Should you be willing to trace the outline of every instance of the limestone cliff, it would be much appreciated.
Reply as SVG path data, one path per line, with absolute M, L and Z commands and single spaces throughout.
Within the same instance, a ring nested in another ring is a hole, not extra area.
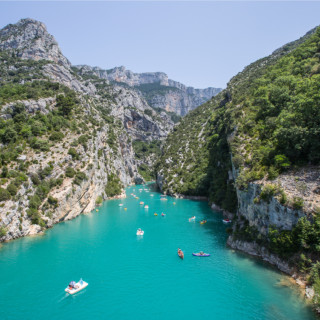
M 169 79 L 165 73 L 161 72 L 135 73 L 122 67 L 118 67 L 108 70 L 104 70 L 97 67 L 92 67 L 85 65 L 79 65 L 74 67 L 81 76 L 93 76 L 107 80 L 112 83 L 124 84 L 130 87 L 133 87 L 140 92 L 152 108 L 160 108 L 170 112 L 174 112 L 181 116 L 185 115 L 189 112 L 210 99 L 222 90 L 221 89 L 211 87 L 204 89 L 196 89 L 192 87 L 188 87 L 176 81 Z
M 116 196 L 122 196 L 122 188 L 136 182 L 140 184 L 144 180 L 139 173 L 132 142 L 138 140 L 144 141 L 163 140 L 174 125 L 171 118 L 166 112 L 155 111 L 137 91 L 94 79 L 83 78 L 74 72 L 68 59 L 64 57 L 56 41 L 47 31 L 43 23 L 30 19 L 23 19 L 16 24 L 7 26 L 0 31 L 0 173 L 0 242 L 27 235 L 38 233 L 56 223 L 73 218 L 82 213 L 90 212 L 104 200 Z

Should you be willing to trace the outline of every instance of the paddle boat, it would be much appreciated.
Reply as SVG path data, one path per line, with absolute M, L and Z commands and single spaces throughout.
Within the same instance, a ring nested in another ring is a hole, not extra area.
M 119 203 L 119 207 L 122 207 L 123 206 L 122 202 L 120 205 Z
M 233 222 L 229 219 L 223 219 L 223 221 L 222 219 L 223 223 L 227 224 Z
M 124 210 L 127 211 L 127 208 L 125 206 Z
M 175 201 L 174 203 L 173 201 L 173 205 L 176 205 Z
M 206 257 L 210 256 L 210 254 L 202 252 L 201 250 L 199 253 L 192 253 L 193 256 L 202 257 Z
M 100 210 L 96 209 L 96 213 L 97 212 Z
M 65 290 L 66 292 L 70 294 L 74 294 L 80 291 L 89 285 L 89 284 L 81 279 L 80 278 L 79 282 L 71 281 L 68 286 Z
M 155 195 L 151 194 L 149 195 L 152 197 Z
M 189 218 L 189 222 L 191 222 L 195 221 L 195 217 L 196 218 L 194 215 L 193 217 Z
M 169 200 L 166 198 L 166 195 L 161 195 L 160 198 L 161 196 L 160 200 L 165 201 Z
M 158 214 L 156 213 L 154 213 L 154 216 L 158 216 Z
M 140 228 L 139 227 L 136 233 L 136 235 L 142 235 L 140 236 L 144 235 L 144 231 Z
M 179 248 L 178 249 L 178 256 L 182 259 L 184 259 L 184 255 L 183 251 Z
M 161 213 L 161 216 L 165 216 L 167 214 Z
M 147 205 L 145 205 L 144 208 L 147 209 L 150 207 Z
M 143 205 L 145 203 L 142 201 L 138 204 Z
M 200 221 L 200 224 L 204 224 L 207 223 L 207 220 L 204 220 Z

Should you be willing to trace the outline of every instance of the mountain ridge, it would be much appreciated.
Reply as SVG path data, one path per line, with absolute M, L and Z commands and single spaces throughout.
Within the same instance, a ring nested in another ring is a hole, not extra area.
M 178 114 L 183 116 L 218 93 L 223 89 L 219 88 L 210 87 L 203 89 L 197 89 L 193 87 L 188 87 L 181 83 L 170 79 L 166 73 L 162 72 L 153 72 L 135 73 L 127 69 L 123 66 L 105 70 L 98 67 L 93 67 L 86 65 L 76 65 L 72 67 L 77 69 L 79 74 L 83 76 L 95 76 L 101 79 L 105 79 L 111 83 L 125 84 L 140 91 L 141 93 L 147 100 L 150 105 L 155 108 L 161 108 Z M 166 92 L 157 92 L 157 89 L 161 90 Z M 149 96 L 151 92 L 153 96 Z

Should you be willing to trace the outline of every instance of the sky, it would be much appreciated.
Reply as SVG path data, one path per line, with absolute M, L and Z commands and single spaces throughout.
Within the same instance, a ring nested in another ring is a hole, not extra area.
M 130 1 L 99 1 L 95 2 L 59 1 L 53 2 L 47 1 L 35 2 L 0 1 L 0 29 L 10 23 L 15 23 L 22 18 L 32 18 L 42 21 L 58 42 L 63 54 L 75 65 L 84 64 L 108 69 L 118 66 L 123 66 L 134 72 L 165 72 L 172 79 L 197 88 L 214 87 L 224 88 L 229 80 L 251 62 L 270 54 L 279 47 L 302 36 L 311 29 L 320 24 L 320 2 L 316 1 L 309 2 L 289 1 L 282 2 L 274 1 L 208 1 L 204 2 L 196 1 L 163 1 L 159 2 L 149 1 L 140 2 Z

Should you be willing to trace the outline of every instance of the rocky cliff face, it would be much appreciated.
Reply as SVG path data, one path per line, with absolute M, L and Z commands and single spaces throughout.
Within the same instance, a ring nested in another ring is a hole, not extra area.
M 74 90 L 85 93 L 94 93 L 95 89 L 92 85 L 88 86 L 84 86 L 82 81 L 75 76 L 70 68 L 71 66 L 70 62 L 62 53 L 54 37 L 48 33 L 45 25 L 38 21 L 31 19 L 22 19 L 16 24 L 10 24 L 1 30 L 0 31 L 0 50 L 5 51 L 19 58 L 26 60 L 42 61 L 44 60 L 49 62 L 43 66 L 44 75 L 54 81 L 61 83 Z M 13 66 L 10 67 L 14 70 Z
M 149 104 L 154 108 L 161 108 L 167 111 L 174 112 L 179 115 L 183 116 L 189 112 L 210 99 L 222 90 L 219 88 L 214 88 L 210 87 L 205 89 L 196 89 L 192 87 L 188 87 L 176 81 L 169 79 L 165 73 L 161 72 L 137 73 L 127 70 L 123 66 L 108 70 L 104 70 L 100 68 L 83 65 L 75 66 L 75 67 L 80 75 L 88 75 L 97 77 L 101 79 L 105 79 L 111 82 L 116 82 L 128 85 L 140 91 Z
M 107 83 L 102 79 L 85 79 L 73 72 L 69 60 L 63 56 L 55 39 L 46 31 L 46 27 L 40 22 L 30 19 L 24 19 L 13 25 L 9 25 L 0 31 L 0 85 L 8 89 L 0 99 L 0 146 L 1 150 L 0 163 L 1 172 L 0 193 L 0 242 L 39 232 L 61 221 L 71 219 L 82 213 L 90 212 L 105 199 L 115 196 L 121 196 L 121 189 L 135 182 L 140 183 L 144 181 L 139 173 L 132 142 L 137 139 L 144 141 L 163 140 L 174 125 L 169 115 L 164 112 L 157 112 L 151 108 L 141 94 L 135 90 Z

